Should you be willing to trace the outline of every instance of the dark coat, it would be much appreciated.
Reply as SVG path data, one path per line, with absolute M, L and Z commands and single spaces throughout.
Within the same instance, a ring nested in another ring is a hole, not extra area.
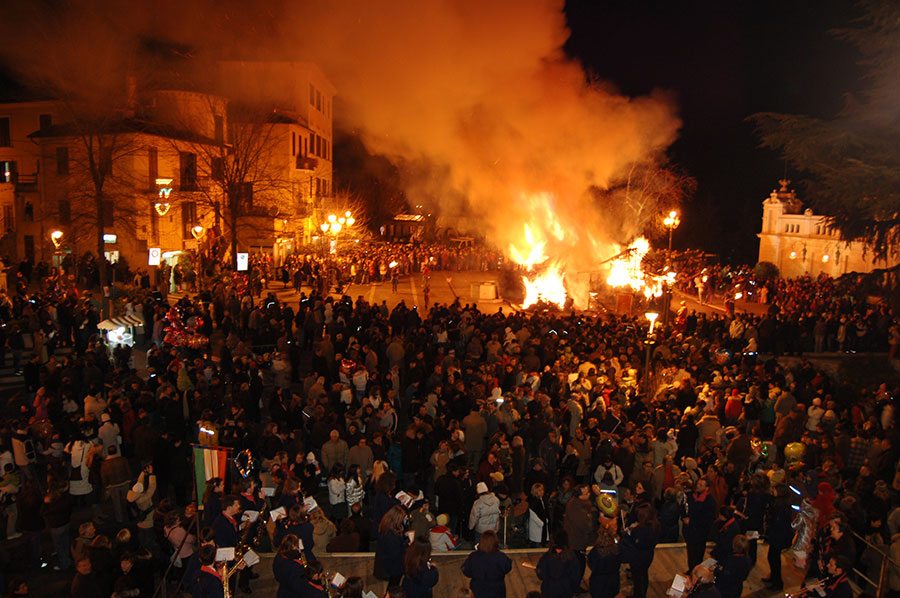
M 540 558 L 535 571 L 541 581 L 541 592 L 543 598 L 572 598 L 580 586 L 580 565 L 575 555 L 569 552 L 556 553 L 555 549 L 551 549 Z
M 711 492 L 707 492 L 704 500 L 697 500 L 694 493 L 688 494 L 687 505 L 687 516 L 690 521 L 683 527 L 683 534 L 686 541 L 707 541 L 716 518 L 718 508 L 715 500 Z
M 214 531 L 216 545 L 221 548 L 226 547 L 237 547 L 240 537 L 240 533 L 233 523 L 222 512 L 214 521 L 212 526 Z
M 471 578 L 470 587 L 475 598 L 506 598 L 505 576 L 511 571 L 512 562 L 508 556 L 501 552 L 487 553 L 475 550 L 469 555 L 462 566 L 462 571 L 465 576 Z
M 411 576 L 404 575 L 402 586 L 406 592 L 407 598 L 432 598 L 432 589 L 438 583 L 439 575 L 437 568 L 432 566 L 425 565 L 419 568 L 415 575 Z
M 390 577 L 399 576 L 403 574 L 403 559 L 407 544 L 407 539 L 405 535 L 388 532 L 384 532 L 379 535 L 377 540 L 375 553 L 376 567 L 376 572 L 381 567 L 382 571 Z
M 274 578 L 278 584 L 277 598 L 293 598 L 299 594 L 304 588 L 306 581 L 303 564 L 294 559 L 279 554 L 274 558 L 272 566 Z
M 632 568 L 646 570 L 651 566 L 654 556 L 654 551 L 655 547 L 658 542 L 658 534 L 652 527 L 644 525 L 638 525 L 626 533 L 621 540 L 621 545 L 624 561 L 630 564 Z
M 617 551 L 613 554 L 603 555 L 595 547 L 587 556 L 587 564 L 591 569 L 590 583 L 589 587 L 591 598 L 613 598 L 620 592 L 620 568 L 623 558 L 621 551 Z
M 710 556 L 718 561 L 721 561 L 733 553 L 733 541 L 736 536 L 741 533 L 740 525 L 734 517 L 724 522 L 723 522 L 718 532 L 715 545 L 711 551 Z
M 224 594 L 223 584 L 219 578 L 206 571 L 201 570 L 198 576 L 196 587 L 198 592 L 194 598 L 223 598 Z
M 718 560 L 720 567 L 717 571 L 715 584 L 721 594 L 721 598 L 740 598 L 744 581 L 747 577 L 752 567 L 749 557 L 745 555 L 731 554 Z
M 767 538 L 770 548 L 784 549 L 789 547 L 793 541 L 794 531 L 791 526 L 794 515 L 793 510 L 788 502 L 778 500 L 773 504 L 768 513 L 766 524 L 766 530 Z

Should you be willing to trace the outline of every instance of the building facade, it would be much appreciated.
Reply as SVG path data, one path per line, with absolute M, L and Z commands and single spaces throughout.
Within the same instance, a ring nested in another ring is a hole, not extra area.
M 812 209 L 803 207 L 803 203 L 789 186 L 791 181 L 780 180 L 781 189 L 775 190 L 763 201 L 763 213 L 758 262 L 769 262 L 777 266 L 782 277 L 791 278 L 807 275 L 816 276 L 823 273 L 833 277 L 837 277 L 850 272 L 867 273 L 876 269 L 893 267 L 899 263 L 897 258 L 875 259 L 872 251 L 863 243 L 841 241 L 839 231 L 829 226 L 825 217 L 813 213 Z
M 266 147 L 249 150 L 263 166 L 247 176 L 241 190 L 241 226 L 236 227 L 238 251 L 263 251 L 283 256 L 310 242 L 319 233 L 315 207 L 332 193 L 332 106 L 335 90 L 318 68 L 308 63 L 240 63 L 222 63 L 222 88 L 236 92 L 234 97 L 184 90 L 138 90 L 131 83 L 127 109 L 93 125 L 91 134 L 56 101 L 0 102 L 0 217 L 4 233 L 0 251 L 12 260 L 59 262 L 67 254 L 97 253 L 100 237 L 107 260 L 125 259 L 132 268 L 148 265 L 148 250 L 158 247 L 163 257 L 175 260 L 180 253 L 195 249 L 211 230 L 228 239 L 229 207 L 224 190 L 230 161 L 236 160 L 242 138 Z M 265 90 L 269 101 L 276 97 L 278 106 L 253 122 L 230 118 L 235 106 L 247 106 L 255 83 L 273 76 L 288 78 L 277 90 Z M 94 182 L 98 160 L 104 180 L 102 201 L 97 201 Z M 230 77 L 240 78 L 236 84 L 227 84 Z

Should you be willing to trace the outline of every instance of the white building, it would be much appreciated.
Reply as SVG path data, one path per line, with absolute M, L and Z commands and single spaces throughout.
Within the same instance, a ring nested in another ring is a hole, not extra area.
M 880 268 L 888 268 L 898 264 L 898 259 L 890 257 L 886 260 L 875 259 L 872 251 L 862 242 L 842 242 L 838 231 L 828 226 L 825 216 L 814 214 L 810 208 L 804 209 L 801 201 L 789 187 L 790 181 L 780 180 L 781 190 L 775 190 L 763 201 L 763 214 L 758 261 L 770 262 L 777 266 L 782 277 L 791 278 L 806 275 L 816 276 L 821 273 L 837 277 L 849 272 L 867 273 Z

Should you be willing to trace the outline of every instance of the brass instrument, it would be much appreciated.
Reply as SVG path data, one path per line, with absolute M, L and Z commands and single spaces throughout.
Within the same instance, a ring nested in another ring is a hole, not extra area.
M 834 575 L 828 575 L 815 583 L 802 588 L 796 592 L 791 594 L 785 594 L 786 598 L 803 598 L 812 595 L 817 595 L 817 588 L 822 587 L 823 589 L 825 585 L 838 577 Z

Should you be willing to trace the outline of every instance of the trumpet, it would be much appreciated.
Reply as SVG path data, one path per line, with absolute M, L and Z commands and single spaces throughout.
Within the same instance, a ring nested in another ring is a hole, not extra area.
M 823 587 L 838 576 L 830 575 L 823 578 L 814 584 L 802 588 L 795 593 L 785 594 L 785 598 L 803 598 L 817 593 L 818 589 Z

